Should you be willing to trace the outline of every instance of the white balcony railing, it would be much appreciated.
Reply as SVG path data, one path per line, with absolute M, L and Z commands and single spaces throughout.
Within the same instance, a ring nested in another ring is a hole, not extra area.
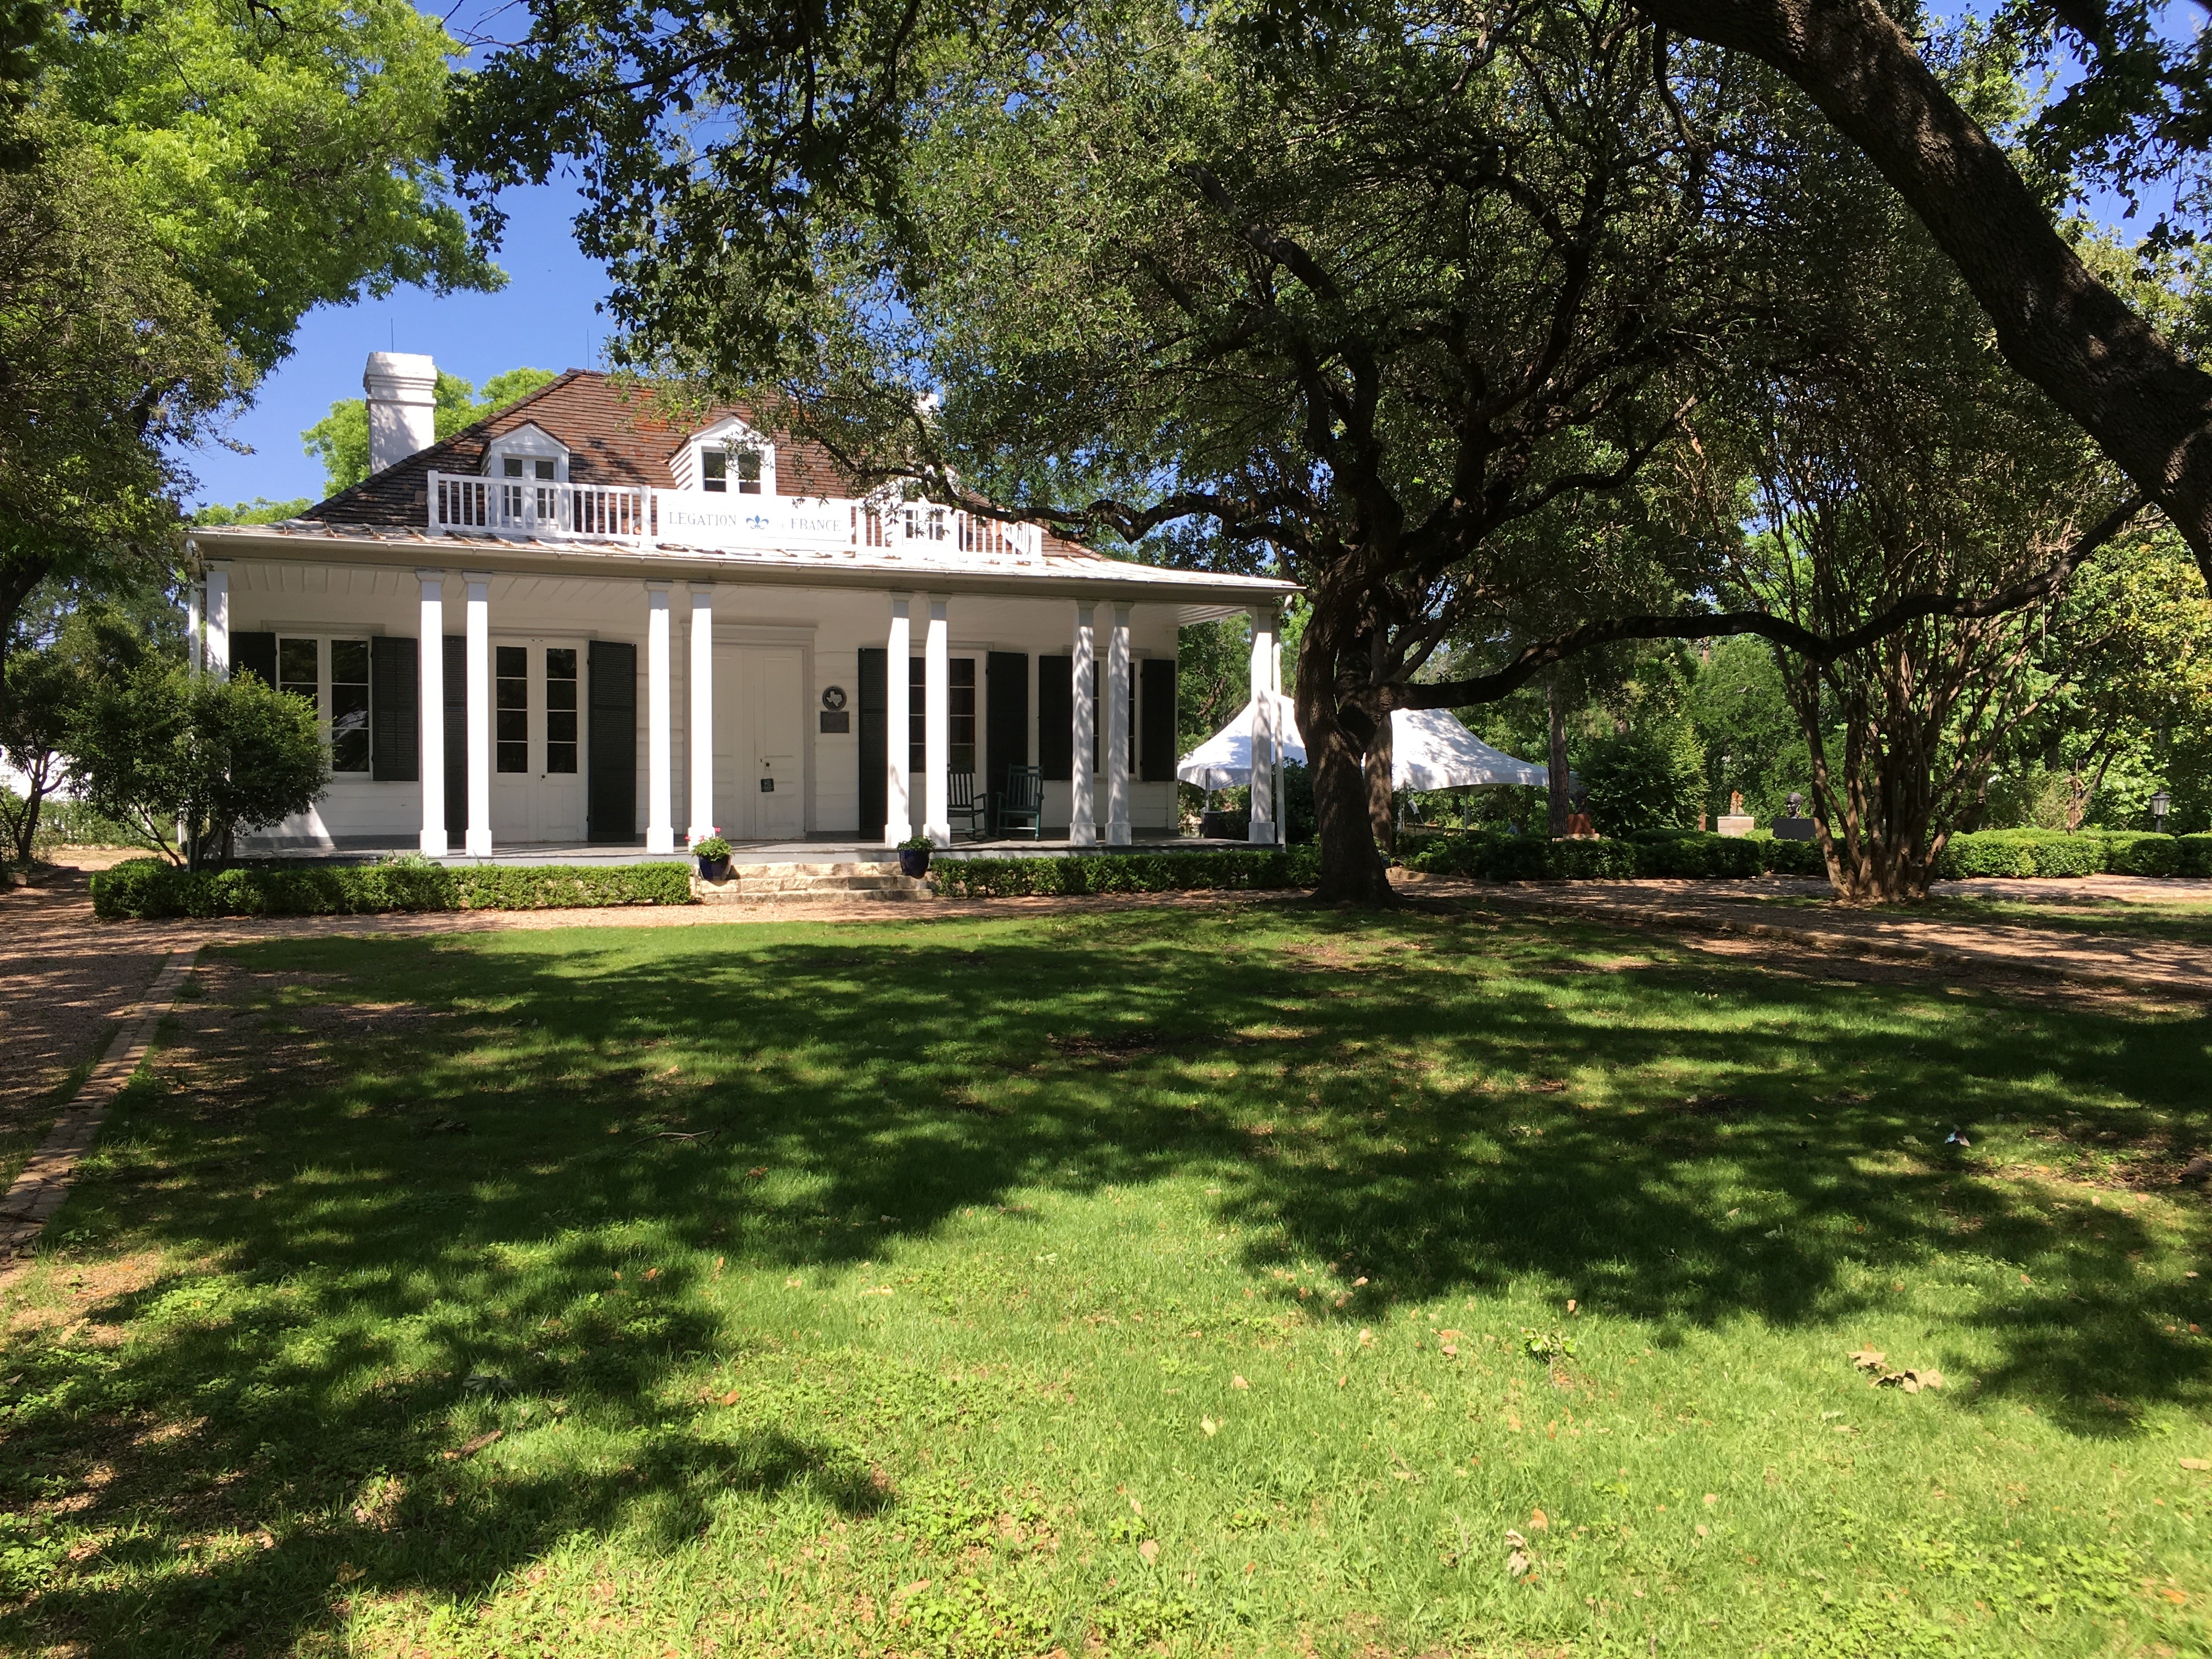
M 1042 530 L 1035 525 L 1006 523 L 931 504 L 885 503 L 860 499 L 756 495 L 433 473 L 428 474 L 428 530 L 431 534 L 487 534 L 555 540 L 663 542 L 728 550 L 953 551 L 1028 563 L 1042 557 Z

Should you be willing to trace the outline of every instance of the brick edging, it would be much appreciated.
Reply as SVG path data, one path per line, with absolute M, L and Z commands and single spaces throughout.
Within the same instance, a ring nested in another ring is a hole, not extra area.
M 98 1062 L 0 1202 L 0 1285 L 25 1269 L 42 1229 L 66 1197 L 78 1164 L 92 1147 L 108 1107 L 131 1079 L 150 1047 L 161 1019 L 169 1013 L 200 947 L 197 944 L 174 950 L 138 1002 L 137 1019 L 118 1030 Z

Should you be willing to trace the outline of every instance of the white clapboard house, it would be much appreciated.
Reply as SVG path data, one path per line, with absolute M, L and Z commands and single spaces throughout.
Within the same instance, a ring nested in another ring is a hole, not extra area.
M 375 353 L 368 364 L 373 476 L 291 521 L 193 532 L 195 653 L 211 672 L 251 672 L 316 702 L 331 741 L 334 780 L 312 811 L 259 839 L 261 846 L 416 848 L 436 857 L 599 842 L 664 853 L 718 829 L 732 842 L 895 843 L 917 832 L 947 845 L 961 799 L 1000 787 L 1013 765 L 1042 769 L 1042 838 L 1085 846 L 1172 833 L 1176 823 L 1176 657 L 1181 626 L 1245 611 L 1255 616 L 1254 689 L 1280 684 L 1277 621 L 1288 583 L 1160 568 L 1108 558 L 1040 531 L 888 495 L 857 499 L 822 452 L 756 432 L 740 410 L 721 410 L 691 429 L 666 424 L 605 374 L 572 370 L 527 399 L 441 442 L 432 442 L 433 363 L 422 356 Z M 1263 796 L 1254 839 L 1273 839 Z

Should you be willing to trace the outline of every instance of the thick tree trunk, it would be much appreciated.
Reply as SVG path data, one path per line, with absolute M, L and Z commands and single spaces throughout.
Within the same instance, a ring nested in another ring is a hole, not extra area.
M 1548 835 L 1554 841 L 1570 835 L 1570 779 L 1566 755 L 1564 711 L 1556 674 L 1547 687 L 1548 724 L 1547 785 Z
M 1388 716 L 1377 724 L 1366 746 L 1364 767 L 1366 796 L 1371 830 L 1376 845 L 1387 858 L 1395 855 L 1395 826 L 1393 816 L 1394 800 L 1393 780 L 1394 763 L 1393 727 Z
M 1322 872 L 1316 896 L 1323 901 L 1388 905 L 1396 901 L 1374 838 L 1362 745 L 1356 744 L 1338 718 L 1334 692 L 1336 652 L 1328 641 L 1318 608 L 1301 642 L 1296 703 L 1299 729 L 1306 748 L 1314 793 Z
M 2185 362 L 2154 330 L 2087 270 L 2002 152 L 1946 92 L 1879 0 L 1637 0 L 1641 10 L 1668 28 L 1762 59 L 1798 84 L 1899 191 L 1960 270 L 1991 321 L 2006 360 L 2076 421 L 2180 531 L 2212 586 L 2212 376 Z

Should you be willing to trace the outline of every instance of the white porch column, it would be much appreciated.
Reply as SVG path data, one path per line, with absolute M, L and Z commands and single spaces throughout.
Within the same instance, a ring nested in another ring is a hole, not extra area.
M 645 848 L 648 854 L 673 853 L 671 659 L 669 583 L 648 580 L 647 690 L 648 712 L 648 819 Z
M 203 623 L 204 587 L 199 579 L 188 580 L 186 589 L 187 630 L 187 663 L 189 673 L 196 678 L 203 672 L 204 659 Z
M 468 813 L 464 850 L 471 857 L 489 857 L 493 850 L 491 824 L 492 706 L 491 665 L 489 636 L 489 573 L 465 572 L 466 602 L 465 642 Z
M 443 571 L 417 570 L 420 590 L 418 634 L 418 760 L 422 805 L 417 849 L 425 856 L 442 858 L 450 852 L 447 824 L 443 670 Z
M 1072 654 L 1072 692 L 1073 725 L 1069 840 L 1073 846 L 1089 847 L 1097 845 L 1093 809 L 1093 749 L 1095 726 L 1093 675 L 1094 656 L 1094 612 L 1091 605 L 1078 603 Z
M 1251 614 L 1252 633 L 1249 672 L 1251 705 L 1249 812 L 1248 838 L 1254 844 L 1274 844 L 1278 840 L 1275 805 L 1279 772 L 1274 693 L 1278 660 L 1275 642 L 1276 616 L 1272 609 L 1255 609 Z
M 927 626 L 925 645 L 925 773 L 924 832 L 936 847 L 951 845 L 949 817 L 949 638 L 948 599 L 934 594 L 927 599 Z
M 696 584 L 690 587 L 689 690 L 689 737 L 690 757 L 688 799 L 690 826 L 687 839 L 695 842 L 715 834 L 713 713 L 713 586 Z
M 204 626 L 206 671 L 217 678 L 228 678 L 231 666 L 230 640 L 229 570 L 228 564 L 209 564 L 204 575 L 205 593 Z
M 1118 603 L 1110 605 L 1105 693 L 1107 702 L 1104 751 L 1107 803 L 1107 842 L 1110 845 L 1129 845 L 1132 840 L 1130 820 L 1130 606 Z
M 886 649 L 885 720 L 886 741 L 886 820 L 884 830 L 884 845 L 893 847 L 912 836 L 909 769 L 910 595 L 892 595 Z
M 1287 845 L 1286 767 L 1284 753 L 1284 733 L 1276 729 L 1271 746 L 1273 753 L 1273 819 L 1279 842 Z M 1272 653 L 1270 687 L 1273 696 L 1273 720 L 1279 727 L 1283 718 L 1283 645 L 1279 613 L 1271 629 Z

